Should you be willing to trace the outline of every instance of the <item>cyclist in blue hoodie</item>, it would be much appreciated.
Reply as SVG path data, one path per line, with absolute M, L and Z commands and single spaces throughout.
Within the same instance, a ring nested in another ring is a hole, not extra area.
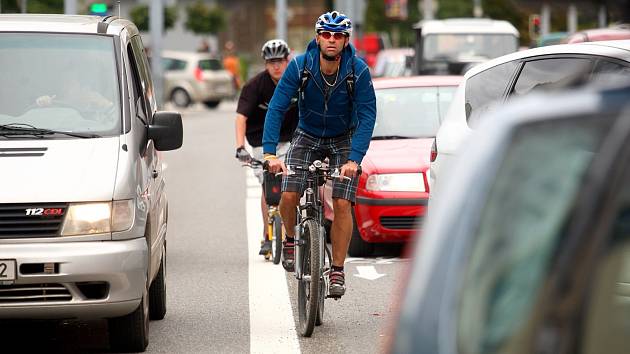
M 344 264 L 353 228 L 351 209 L 355 199 L 359 166 L 369 146 L 376 116 L 375 95 L 368 66 L 355 55 L 355 48 L 349 43 L 353 25 L 348 17 L 336 11 L 322 14 L 315 23 L 316 37 L 309 44 L 305 53 L 293 59 L 288 66 L 275 91 L 266 115 L 263 137 L 263 151 L 271 172 L 284 172 L 280 210 L 286 230 L 286 237 L 283 252 L 283 265 L 287 271 L 294 271 L 294 227 L 296 223 L 295 211 L 305 186 L 306 172 L 295 171 L 295 174 L 287 175 L 287 166 L 305 166 L 318 159 L 328 157 L 332 168 L 339 168 L 342 176 L 352 177 L 350 181 L 342 178 L 333 181 L 333 197 L 334 219 L 331 230 L 333 260 L 330 275 L 330 295 L 338 297 L 345 293 L 345 283 Z M 275 157 L 282 120 L 291 102 L 297 96 L 298 100 L 299 122 L 284 163 Z

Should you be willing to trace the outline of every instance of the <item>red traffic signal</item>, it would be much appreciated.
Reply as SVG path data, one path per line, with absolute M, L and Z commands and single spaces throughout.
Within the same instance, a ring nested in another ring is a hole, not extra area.
M 529 18 L 529 30 L 530 38 L 534 39 L 539 37 L 541 33 L 541 20 L 540 15 L 536 14 L 532 14 Z

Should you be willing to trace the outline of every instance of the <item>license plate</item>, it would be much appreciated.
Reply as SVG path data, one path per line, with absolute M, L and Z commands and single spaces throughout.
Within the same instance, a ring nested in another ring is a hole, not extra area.
M 12 282 L 16 280 L 16 261 L 14 260 L 4 260 L 0 259 L 0 283 L 7 282 Z

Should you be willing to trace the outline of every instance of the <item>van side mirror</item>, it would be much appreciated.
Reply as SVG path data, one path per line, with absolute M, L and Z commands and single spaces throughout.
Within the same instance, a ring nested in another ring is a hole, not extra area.
M 148 128 L 148 138 L 153 140 L 155 148 L 159 151 L 165 151 L 177 149 L 182 146 L 183 138 L 183 130 L 181 114 L 177 112 L 160 111 L 153 114 L 153 124 L 150 124 Z

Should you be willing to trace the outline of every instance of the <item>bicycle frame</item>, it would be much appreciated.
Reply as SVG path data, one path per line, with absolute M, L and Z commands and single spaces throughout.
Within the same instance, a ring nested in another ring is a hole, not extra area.
M 295 249 L 295 265 L 302 264 L 302 249 L 304 242 L 301 238 L 305 221 L 311 219 L 321 226 L 319 229 L 320 247 L 320 255 L 324 255 L 329 257 L 329 261 L 332 265 L 332 258 L 325 241 L 325 233 L 323 225 L 323 207 L 320 199 L 319 188 L 319 181 L 322 179 L 331 178 L 328 167 L 318 160 L 306 168 L 300 167 L 295 168 L 299 170 L 305 170 L 307 173 L 307 180 L 306 187 L 304 191 L 304 202 L 299 204 L 295 229 L 295 242 L 297 246 Z M 301 267 L 295 266 L 295 275 L 298 280 L 302 280 L 304 276 Z

